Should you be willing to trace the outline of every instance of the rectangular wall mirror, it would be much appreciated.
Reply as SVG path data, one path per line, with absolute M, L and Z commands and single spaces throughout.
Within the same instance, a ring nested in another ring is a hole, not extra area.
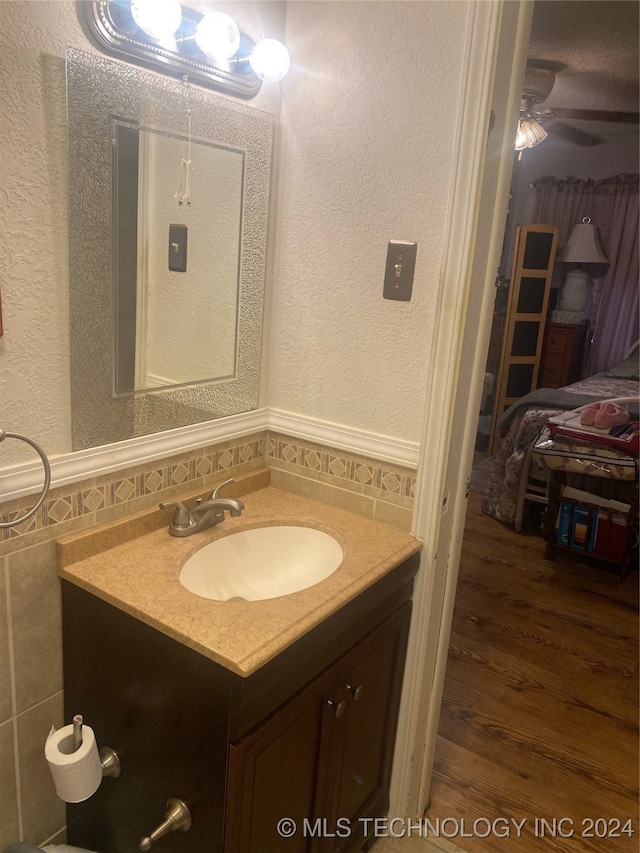
M 258 398 L 273 127 L 271 115 L 188 84 L 160 77 L 127 65 L 71 49 L 67 51 L 69 158 L 70 304 L 73 451 L 97 446 L 251 410 L 257 406 Z
M 232 378 L 236 371 L 239 280 L 245 152 L 215 143 L 112 120 L 112 148 L 114 159 L 112 192 L 117 250 L 114 282 L 116 299 L 115 392 L 119 394 Z M 176 196 L 187 162 L 197 183 L 196 204 L 176 205 Z

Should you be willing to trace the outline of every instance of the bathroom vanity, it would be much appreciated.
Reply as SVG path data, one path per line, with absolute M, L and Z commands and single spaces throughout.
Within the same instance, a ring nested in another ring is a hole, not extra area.
M 99 746 L 107 744 L 118 752 L 123 770 L 118 779 L 104 779 L 97 793 L 84 803 L 68 806 L 68 842 L 110 853 L 129 853 L 162 822 L 168 798 L 177 797 L 188 806 L 193 823 L 187 832 L 174 831 L 155 841 L 152 848 L 177 853 L 269 853 L 359 850 L 373 830 L 368 818 L 387 814 L 391 768 L 409 624 L 413 579 L 418 565 L 420 542 L 401 532 L 330 507 L 267 487 L 244 497 L 246 513 L 188 541 L 172 539 L 162 528 L 133 537 L 131 525 L 120 525 L 109 548 L 101 550 L 109 538 L 105 529 L 59 542 L 59 571 L 62 579 L 66 718 L 80 712 L 95 731 Z M 182 589 L 177 578 L 186 556 L 218 536 L 268 522 L 305 524 L 330 532 L 343 546 L 344 562 L 332 576 L 304 591 L 264 601 L 209 601 Z

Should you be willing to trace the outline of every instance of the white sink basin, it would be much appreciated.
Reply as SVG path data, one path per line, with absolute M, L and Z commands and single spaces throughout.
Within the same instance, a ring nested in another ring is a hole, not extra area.
M 312 528 L 295 526 L 274 526 L 246 530 L 222 538 L 204 546 L 187 560 L 180 573 L 180 582 L 185 588 L 199 596 L 220 601 L 239 600 L 252 601 L 272 598 L 293 593 L 314 585 L 332 574 L 342 562 L 343 554 L 339 543 L 326 533 Z

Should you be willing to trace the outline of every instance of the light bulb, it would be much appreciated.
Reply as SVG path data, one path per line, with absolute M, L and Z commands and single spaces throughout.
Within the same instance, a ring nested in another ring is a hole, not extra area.
M 276 39 L 265 39 L 257 44 L 250 55 L 249 60 L 252 69 L 259 78 L 266 81 L 276 82 L 280 80 L 287 74 L 290 64 L 289 54 L 285 46 Z
M 548 135 L 538 122 L 530 118 L 521 118 L 519 122 L 515 146 L 515 150 L 520 151 L 533 147 L 546 139 Z
M 198 24 L 195 35 L 195 39 L 198 46 L 204 53 L 217 59 L 228 60 L 236 54 L 240 44 L 240 33 L 235 21 L 229 16 L 220 12 L 212 12 L 205 15 Z
M 179 0 L 131 0 L 131 14 L 136 24 L 153 39 L 160 41 L 171 37 L 180 27 L 182 16 L 181 6 Z

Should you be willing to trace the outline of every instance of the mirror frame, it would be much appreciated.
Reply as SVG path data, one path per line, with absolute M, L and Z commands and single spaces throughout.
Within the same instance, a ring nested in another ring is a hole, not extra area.
M 69 47 L 66 52 L 69 148 L 69 252 L 72 451 L 82 450 L 252 410 L 258 405 L 274 116 L 187 83 L 182 83 Z M 115 398 L 113 394 L 114 330 L 114 253 L 117 249 L 113 233 L 112 198 L 112 117 L 183 134 L 186 108 L 191 108 L 192 134 L 246 151 L 239 286 L 236 373 L 232 378 Z

